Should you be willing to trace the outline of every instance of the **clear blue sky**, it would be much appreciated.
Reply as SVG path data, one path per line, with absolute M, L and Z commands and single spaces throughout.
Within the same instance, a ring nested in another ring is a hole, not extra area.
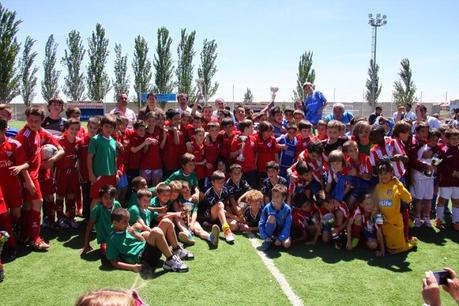
M 401 59 L 407 57 L 411 61 L 418 97 L 422 96 L 423 101 L 444 101 L 447 93 L 448 100 L 459 97 L 459 42 L 458 38 L 459 22 L 459 1 L 299 1 L 224 0 L 218 1 L 153 1 L 83 0 L 75 1 L 53 0 L 44 1 L 26 0 L 10 0 L 2 2 L 5 7 L 17 11 L 18 17 L 24 21 L 20 26 L 19 37 L 22 43 L 28 34 L 37 40 L 34 48 L 38 51 L 39 83 L 42 77 L 42 64 L 45 42 L 52 33 L 59 44 L 57 56 L 62 57 L 68 32 L 76 28 L 85 39 L 85 45 L 97 22 L 102 24 L 110 41 L 110 54 L 106 71 L 113 77 L 114 43 L 121 43 L 125 52 L 129 53 L 129 73 L 133 79 L 131 66 L 134 38 L 138 35 L 144 36 L 149 43 L 151 60 L 156 43 L 156 29 L 164 25 L 170 30 L 173 40 L 174 60 L 181 27 L 197 31 L 196 48 L 199 54 L 204 38 L 216 39 L 218 44 L 217 73 L 215 79 L 221 84 L 216 96 L 232 101 L 234 84 L 235 100 L 241 100 L 246 88 L 251 88 L 256 101 L 269 99 L 269 86 L 274 85 L 279 87 L 278 100 L 290 100 L 296 81 L 297 66 L 300 55 L 307 50 L 314 51 L 313 66 L 316 70 L 316 84 L 318 89 L 323 91 L 329 101 L 333 101 L 333 92 L 337 101 L 361 101 L 371 54 L 371 28 L 368 24 L 368 13 L 380 13 L 388 15 L 388 24 L 378 31 L 378 51 L 377 62 L 380 66 L 380 79 L 383 85 L 380 101 L 391 101 L 393 82 L 397 80 Z M 42 101 L 39 87 L 34 102 Z M 199 64 L 198 55 L 194 62 L 196 69 Z M 113 94 L 109 94 L 105 100 L 111 100 Z M 66 71 L 61 72 L 60 84 Z

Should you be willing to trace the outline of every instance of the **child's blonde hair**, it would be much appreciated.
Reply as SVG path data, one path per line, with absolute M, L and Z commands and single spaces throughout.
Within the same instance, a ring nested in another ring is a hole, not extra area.
M 242 199 L 246 202 L 248 203 L 259 202 L 263 201 L 263 195 L 260 191 L 252 189 L 246 192 L 242 195 L 240 199 Z
M 330 120 L 327 125 L 327 129 L 331 129 L 335 128 L 339 131 L 341 131 L 345 130 L 345 125 L 341 122 L 337 120 Z
M 182 189 L 182 182 L 177 180 L 176 180 L 169 182 L 169 184 L 170 188 L 171 186 L 171 191 L 174 192 L 180 192 Z
M 109 289 L 100 290 L 87 293 L 80 297 L 75 304 L 75 306 L 128 306 L 145 305 L 138 295 L 136 291 L 125 291 Z

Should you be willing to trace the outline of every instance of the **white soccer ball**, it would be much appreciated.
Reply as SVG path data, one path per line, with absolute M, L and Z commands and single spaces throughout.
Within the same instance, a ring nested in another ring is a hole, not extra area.
M 41 159 L 43 160 L 47 160 L 54 156 L 57 152 L 58 151 L 57 147 L 51 144 L 46 144 L 41 147 Z

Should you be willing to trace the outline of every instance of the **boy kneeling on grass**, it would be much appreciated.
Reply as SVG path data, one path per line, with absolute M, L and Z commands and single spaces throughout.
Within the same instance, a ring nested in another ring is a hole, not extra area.
M 118 208 L 113 211 L 111 215 L 113 231 L 108 241 L 106 257 L 115 268 L 140 272 L 143 266 L 138 261 L 143 261 L 153 268 L 156 268 L 162 255 L 166 256 L 166 260 L 162 268 L 167 271 L 184 272 L 188 272 L 188 266 L 182 262 L 178 254 L 178 250 L 182 250 L 178 245 L 173 226 L 170 221 L 171 226 L 165 230 L 159 227 L 155 227 L 149 231 L 145 231 L 139 234 L 129 227 L 129 220 L 130 216 L 128 211 L 122 208 Z M 174 246 L 172 252 L 165 237 L 170 238 L 171 236 L 175 236 Z
M 287 195 L 287 189 L 284 185 L 278 184 L 272 188 L 272 201 L 263 208 L 259 224 L 259 232 L 260 236 L 264 241 L 261 247 L 261 250 L 266 251 L 270 248 L 273 242 L 275 246 L 281 246 L 286 249 L 291 246 L 291 242 L 290 235 L 292 220 L 291 207 L 285 202 Z

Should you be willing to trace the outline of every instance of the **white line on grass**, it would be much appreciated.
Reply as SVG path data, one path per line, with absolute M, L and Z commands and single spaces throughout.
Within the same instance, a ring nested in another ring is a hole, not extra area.
M 279 284 L 282 290 L 287 297 L 291 304 L 295 306 L 300 306 L 304 305 L 300 298 L 296 295 L 291 287 L 288 283 L 285 277 L 274 264 L 271 258 L 267 257 L 265 253 L 257 249 L 261 245 L 255 235 L 249 234 L 249 239 L 252 245 L 256 250 L 257 254 L 259 255 L 263 262 L 266 267 L 274 277 Z

